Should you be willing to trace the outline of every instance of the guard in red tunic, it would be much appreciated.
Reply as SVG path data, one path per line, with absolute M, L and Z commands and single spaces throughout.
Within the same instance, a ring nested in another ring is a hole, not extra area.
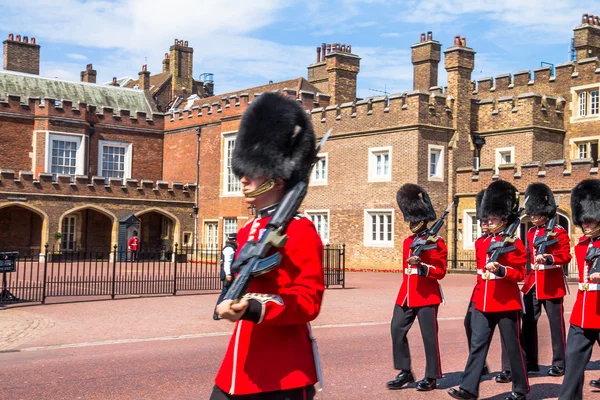
M 580 182 L 571 192 L 571 206 L 573 223 L 582 229 L 583 235 L 574 248 L 579 274 L 579 279 L 577 297 L 571 314 L 570 325 L 567 342 L 567 349 L 565 373 L 559 396 L 562 400 L 582 399 L 585 367 L 590 360 L 594 344 L 600 340 L 600 272 L 598 272 L 598 252 L 600 248 L 600 180 L 590 179 Z
M 417 383 L 418 391 L 429 391 L 436 388 L 436 380 L 442 376 L 439 348 L 437 314 L 439 305 L 442 301 L 442 295 L 438 281 L 446 275 L 447 248 L 442 238 L 437 236 L 433 238 L 432 249 L 422 252 L 419 257 L 412 255 L 410 246 L 419 235 L 427 234 L 427 223 L 436 220 L 435 211 L 425 190 L 420 186 L 413 184 L 404 184 L 397 193 L 397 201 L 406 222 L 410 222 L 410 229 L 414 233 L 403 241 L 403 280 L 395 305 L 391 327 L 394 367 L 401 372 L 395 378 L 387 383 L 388 389 L 394 390 L 414 381 L 414 377 L 411 371 L 411 359 L 407 335 L 415 319 L 419 318 L 419 324 L 425 348 L 426 363 L 425 378 Z
M 521 400 L 526 398 L 529 388 L 525 367 L 525 358 L 520 339 L 520 321 L 522 309 L 521 295 L 518 284 L 525 277 L 526 249 L 518 237 L 506 237 L 504 230 L 517 219 L 518 199 L 514 186 L 507 182 L 500 180 L 491 183 L 485 191 L 481 206 L 481 217 L 487 218 L 492 240 L 477 242 L 476 257 L 478 261 L 478 273 L 481 277 L 477 282 L 473 298 L 474 306 L 471 319 L 472 334 L 470 353 L 459 389 L 450 388 L 449 392 L 450 396 L 457 399 L 477 399 L 479 394 L 479 386 L 491 340 L 496 326 L 500 329 L 501 337 L 506 349 L 512 373 L 512 392 L 504 400 Z M 490 262 L 487 251 L 493 241 L 509 240 L 514 249 L 501 255 L 497 262 Z
M 571 259 L 569 234 L 564 228 L 556 224 L 556 205 L 553 193 L 549 187 L 542 183 L 533 183 L 528 186 L 525 195 L 528 200 L 525 211 L 529 215 L 534 226 L 528 232 L 527 236 L 531 268 L 525 280 L 523 287 L 525 311 L 522 328 L 528 371 L 539 371 L 538 358 L 538 342 L 537 325 L 543 306 L 548 317 L 550 328 L 553 355 L 552 364 L 546 374 L 552 376 L 564 376 L 566 335 L 565 331 L 563 299 L 566 294 L 566 285 L 563 270 L 563 265 L 568 265 Z M 546 247 L 544 253 L 540 255 L 541 243 L 545 240 L 556 243 Z M 552 232 L 546 233 L 546 227 L 552 228 Z
M 287 243 L 279 251 L 282 256 L 281 264 L 273 270 L 252 279 L 246 296 L 236 304 L 226 299 L 218 305 L 216 310 L 220 318 L 235 321 L 234 331 L 217 377 L 210 400 L 313 399 L 315 394 L 314 384 L 318 381 L 318 356 L 309 325 L 319 314 L 324 290 L 324 278 L 322 264 L 323 246 L 311 220 L 298 215 L 289 225 L 286 233 L 288 237 Z M 311 123 L 302 107 L 295 101 L 274 93 L 265 93 L 255 99 L 243 115 L 233 156 L 233 171 L 241 180 L 242 190 L 248 203 L 258 210 L 255 218 L 248 222 L 236 235 L 239 243 L 238 254 L 248 240 L 258 241 L 270 218 L 286 191 L 308 175 L 315 156 L 315 138 Z
M 137 254 L 139 245 L 138 232 L 134 230 L 133 232 L 133 236 L 129 239 L 128 244 L 128 249 L 131 253 L 131 261 L 137 261 Z
M 490 233 L 487 221 L 488 220 L 481 217 L 481 203 L 484 194 L 484 190 L 481 190 L 476 196 L 476 217 L 479 222 L 482 234 L 475 242 L 475 247 L 477 248 L 482 246 L 491 241 L 493 237 Z M 507 383 L 511 382 L 510 363 L 507 356 L 503 342 L 501 340 L 502 352 L 502 371 L 496 375 L 495 380 L 499 383 Z M 477 284 L 473 291 L 464 321 L 465 332 L 467 337 L 467 341 L 470 351 L 471 345 L 471 335 L 472 337 L 471 320 L 474 304 L 473 299 L 478 286 Z M 489 371 L 487 364 L 484 368 L 483 375 L 487 375 Z M 477 252 L 476 254 L 476 265 L 480 265 L 480 261 L 477 258 Z M 477 274 L 477 281 L 482 280 L 481 275 Z

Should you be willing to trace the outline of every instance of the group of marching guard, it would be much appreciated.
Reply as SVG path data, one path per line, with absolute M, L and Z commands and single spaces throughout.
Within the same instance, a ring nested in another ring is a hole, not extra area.
M 475 242 L 477 277 L 464 322 L 469 349 L 469 355 L 459 387 L 449 389 L 448 394 L 455 399 L 478 399 L 481 376 L 488 374 L 486 359 L 496 325 L 500 330 L 502 353 L 502 371 L 494 377 L 497 383 L 512 383 L 512 391 L 504 400 L 525 400 L 529 391 L 528 373 L 539 373 L 537 325 L 543 307 L 549 319 L 552 347 L 552 366 L 545 372 L 548 376 L 563 377 L 559 399 L 582 399 L 585 367 L 590 360 L 594 343 L 600 340 L 600 196 L 600 180 L 589 179 L 581 182 L 570 192 L 573 223 L 581 228 L 583 235 L 574 248 L 579 274 L 577 297 L 571 314 L 568 338 L 565 331 L 564 312 L 564 298 L 569 290 L 564 271 L 572 259 L 569 233 L 556 223 L 557 204 L 552 191 L 544 183 L 534 183 L 528 186 L 520 209 L 517 189 L 507 181 L 496 180 L 476 196 L 476 214 L 483 234 Z M 407 335 L 414 321 L 418 317 L 426 355 L 425 377 L 415 387 L 420 391 L 434 390 L 438 379 L 442 377 L 438 337 L 437 313 L 443 297 L 439 282 L 446 275 L 447 249 L 443 239 L 427 224 L 436 221 L 436 215 L 425 189 L 413 184 L 404 184 L 397 193 L 398 204 L 413 234 L 404 240 L 403 281 L 396 302 L 391 325 L 394 367 L 401 372 L 387 384 L 388 389 L 395 390 L 415 381 L 412 371 Z M 534 226 L 528 231 L 526 245 L 514 234 L 524 210 Z M 600 389 L 600 381 L 592 380 L 589 385 Z

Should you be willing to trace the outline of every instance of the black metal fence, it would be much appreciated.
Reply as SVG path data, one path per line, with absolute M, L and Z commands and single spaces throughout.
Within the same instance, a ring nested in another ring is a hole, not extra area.
M 172 248 L 150 249 L 141 249 L 137 252 L 121 251 L 116 247 L 111 251 L 82 250 L 71 252 L 53 251 L 46 246 L 43 252 L 26 249 L 20 249 L 14 272 L 2 273 L 2 288 L 0 294 L 0 304 L 27 302 L 45 302 L 48 297 L 82 296 L 86 297 L 109 296 L 113 299 L 117 296 L 131 295 L 176 294 L 180 292 L 215 290 L 221 290 L 220 271 L 221 250 L 202 248 L 198 249 L 180 248 L 176 245 Z M 345 287 L 345 245 L 335 246 L 327 245 L 324 249 L 323 263 L 327 287 L 334 286 Z M 5 251 L 13 251 L 16 249 L 1 249 Z

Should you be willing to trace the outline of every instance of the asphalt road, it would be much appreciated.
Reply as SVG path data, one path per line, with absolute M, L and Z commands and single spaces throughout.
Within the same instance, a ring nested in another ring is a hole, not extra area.
M 44 306 L 16 307 L 0 310 L 0 331 L 7 332 L 7 327 L 13 327 L 10 341 L 0 333 L 0 398 L 1 399 L 208 399 L 214 378 L 229 339 L 232 325 L 224 321 L 214 322 L 209 318 L 216 294 L 205 295 L 139 298 L 123 300 L 54 304 Z M 348 276 L 350 290 L 328 290 L 323 311 L 314 324 L 324 369 L 324 390 L 318 394 L 318 399 L 451 399 L 446 393 L 447 388 L 458 385 L 468 355 L 462 320 L 474 277 L 450 274 L 443 282 L 448 304 L 440 309 L 440 343 L 444 378 L 438 381 L 438 391 L 424 393 L 416 392 L 413 384 L 400 391 L 386 391 L 385 382 L 396 374 L 392 366 L 389 322 L 393 303 L 401 277 L 395 274 L 355 273 Z M 530 399 L 556 399 L 562 379 L 538 375 L 530 377 Z M 419 380 L 424 370 L 424 354 L 418 325 L 416 322 L 409 336 L 413 360 L 413 370 Z M 510 384 L 496 384 L 491 375 L 484 378 L 481 387 L 481 399 L 501 399 L 510 391 Z M 551 359 L 547 321 L 544 315 L 540 321 L 540 365 L 548 366 Z M 500 349 L 497 333 L 488 358 L 491 369 L 497 371 L 500 366 Z M 586 382 L 600 377 L 600 363 L 594 362 L 587 366 Z M 594 392 L 587 385 L 584 389 L 584 399 L 600 398 L 600 392 Z M 564 309 L 569 311 L 575 296 L 570 296 Z M 592 361 L 600 357 L 597 348 Z

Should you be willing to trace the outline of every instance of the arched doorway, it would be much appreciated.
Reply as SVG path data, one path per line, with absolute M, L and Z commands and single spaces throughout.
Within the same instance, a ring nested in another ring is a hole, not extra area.
M 175 243 L 179 243 L 180 228 L 179 219 L 172 214 L 164 210 L 156 208 L 152 208 L 135 214 L 140 220 L 140 230 L 139 234 L 141 252 L 171 251 Z
M 48 240 L 47 229 L 47 215 L 34 207 L 22 204 L 12 203 L 0 204 L 0 251 L 18 251 L 22 255 L 27 255 L 38 254 L 43 251 L 43 247 Z
M 115 222 L 116 218 L 112 213 L 100 207 L 90 205 L 86 205 L 67 211 L 60 217 L 58 229 L 61 234 L 60 239 L 55 242 L 52 250 L 69 253 L 79 253 L 87 257 L 95 255 L 99 256 L 108 255 L 112 250 L 113 243 L 116 243 L 116 226 Z

